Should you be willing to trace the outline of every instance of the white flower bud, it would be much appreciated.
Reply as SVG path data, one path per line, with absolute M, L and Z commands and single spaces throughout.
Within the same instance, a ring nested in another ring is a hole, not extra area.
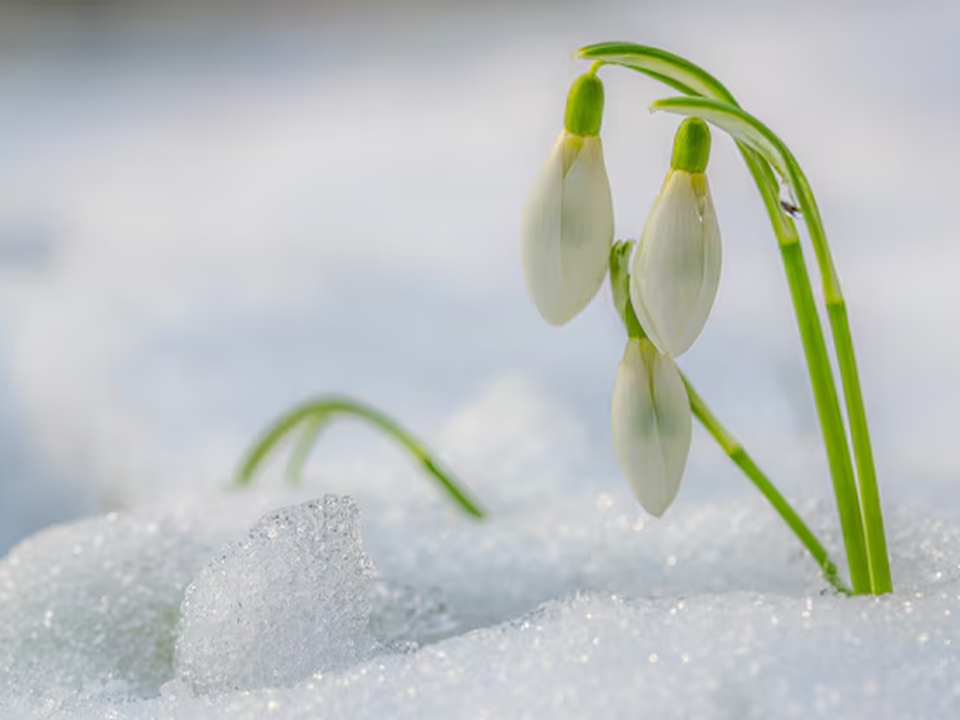
M 659 353 L 648 339 L 630 338 L 619 367 L 612 403 L 612 424 L 614 445 L 622 469 L 634 494 L 646 511 L 660 517 L 673 501 L 679 489 L 691 442 L 692 414 L 687 392 L 673 360 Z
M 599 290 L 607 270 L 614 229 L 612 199 L 599 136 L 579 136 L 563 130 L 531 191 L 524 210 L 522 226 L 522 261 L 527 290 L 542 316 L 551 324 L 562 325 L 579 313 Z
M 646 334 L 662 353 L 675 357 L 686 351 L 700 334 L 710 312 L 718 289 L 721 266 L 721 244 L 719 228 L 706 177 L 703 173 L 692 173 L 682 170 L 672 170 L 668 175 L 648 219 L 631 266 L 631 298 L 635 312 Z

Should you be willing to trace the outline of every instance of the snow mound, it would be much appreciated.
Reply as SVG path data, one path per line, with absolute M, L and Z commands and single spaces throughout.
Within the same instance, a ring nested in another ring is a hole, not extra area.
M 184 589 L 202 563 L 197 559 L 212 554 L 217 540 L 195 526 L 193 518 L 177 511 L 110 515 L 47 530 L 20 544 L 0 563 L 0 695 L 10 691 L 30 696 L 154 695 L 163 681 L 169 679 L 179 605 Z
M 198 499 L 192 502 L 106 515 L 48 529 L 22 542 L 0 561 L 0 709 L 5 698 L 19 697 L 55 708 L 95 699 L 125 699 L 158 695 L 161 685 L 173 678 L 174 647 L 184 590 L 220 548 L 243 533 L 266 510 L 279 504 L 272 495 L 252 493 Z
M 45 532 L 19 547 L 0 564 L 2 621 L 0 717 L 87 720 L 282 718 L 576 718 L 595 717 L 720 718 L 953 719 L 960 710 L 960 519 L 893 505 L 887 515 L 896 594 L 878 599 L 833 596 L 811 563 L 762 500 L 682 503 L 664 521 L 640 520 L 629 491 L 602 492 L 586 487 L 534 505 L 515 504 L 480 525 L 429 506 L 364 502 L 362 544 L 356 504 L 341 496 L 304 504 L 305 494 L 258 491 L 181 510 L 101 518 Z M 822 501 L 801 509 L 838 558 L 834 508 Z M 113 594 L 106 611 L 93 602 L 108 587 Z M 52 602 L 57 636 L 43 626 Z M 127 574 L 111 569 L 123 560 Z
M 358 508 L 354 500 L 327 494 L 324 499 L 271 512 L 259 521 L 242 540 L 226 547 L 188 586 L 181 608 L 180 632 L 176 642 L 174 667 L 178 681 L 197 692 L 220 692 L 289 684 L 315 672 L 345 666 L 370 653 L 375 644 L 367 630 L 370 612 L 369 587 L 373 565 L 363 550 L 358 523 Z
M 316 718 L 587 718 L 637 718 L 728 720 L 732 718 L 824 718 L 845 719 L 955 718 L 960 706 L 955 650 L 960 634 L 953 619 L 960 610 L 955 582 L 921 598 L 847 599 L 832 597 L 789 598 L 759 593 L 706 594 L 672 599 L 627 598 L 593 593 L 553 601 L 509 623 L 472 632 L 402 656 L 384 656 L 338 673 L 316 678 L 292 688 L 256 691 L 213 706 L 197 702 L 151 703 L 119 714 L 118 718 L 175 717 L 179 719 L 281 717 L 293 720 Z

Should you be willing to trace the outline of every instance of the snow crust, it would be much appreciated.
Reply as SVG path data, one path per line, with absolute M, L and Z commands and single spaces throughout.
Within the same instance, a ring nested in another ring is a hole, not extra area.
M 206 566 L 188 586 L 180 610 L 180 625 L 175 646 L 174 667 L 177 680 L 197 692 L 237 690 L 290 683 L 320 671 L 349 664 L 371 651 L 373 643 L 366 631 L 369 615 L 369 582 L 372 566 L 361 545 L 355 502 L 328 494 L 324 499 L 274 511 L 257 522 L 244 539 L 227 547 Z

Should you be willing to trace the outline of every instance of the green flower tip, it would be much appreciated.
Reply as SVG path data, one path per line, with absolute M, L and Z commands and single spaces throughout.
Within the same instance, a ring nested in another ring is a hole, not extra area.
M 703 173 L 708 165 L 711 143 L 711 135 L 707 124 L 699 118 L 689 117 L 682 122 L 676 133 L 671 161 L 671 168 L 675 170 L 681 170 L 691 173 Z
M 604 90 L 602 82 L 592 73 L 587 73 L 579 77 L 572 85 L 568 95 L 565 117 L 565 127 L 568 132 L 580 136 L 598 136 L 601 127 L 604 102 Z

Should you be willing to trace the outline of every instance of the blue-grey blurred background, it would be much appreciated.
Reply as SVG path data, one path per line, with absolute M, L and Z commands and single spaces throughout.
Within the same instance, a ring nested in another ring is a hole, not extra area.
M 583 67 L 571 55 L 579 45 L 618 38 L 663 46 L 707 66 L 788 142 L 804 166 L 818 196 L 847 294 L 885 498 L 960 507 L 960 372 L 960 239 L 957 228 L 960 109 L 960 6 L 955 2 L 440 2 L 24 2 L 0 4 L 0 551 L 41 526 L 97 511 L 222 488 L 248 440 L 283 408 L 318 391 L 350 392 L 383 406 L 455 461 L 453 431 L 503 434 L 488 452 L 521 454 L 563 416 L 564 437 L 581 444 L 583 473 L 619 482 L 609 436 L 609 397 L 623 340 L 605 288 L 589 310 L 560 330 L 545 325 L 526 298 L 519 264 L 518 223 L 526 191 L 560 128 L 566 89 Z M 682 364 L 717 410 L 793 497 L 826 497 L 829 489 L 804 368 L 778 255 L 755 192 L 728 139 L 717 138 L 709 172 L 725 242 L 724 276 L 711 324 Z M 647 114 L 646 104 L 671 92 L 630 71 L 608 68 L 604 138 L 620 237 L 637 237 L 667 167 L 675 118 Z M 702 435 L 697 436 L 684 495 L 691 497 L 749 491 Z M 402 458 L 363 431 L 333 434 L 316 462 L 332 471 L 380 453 L 402 465 Z

